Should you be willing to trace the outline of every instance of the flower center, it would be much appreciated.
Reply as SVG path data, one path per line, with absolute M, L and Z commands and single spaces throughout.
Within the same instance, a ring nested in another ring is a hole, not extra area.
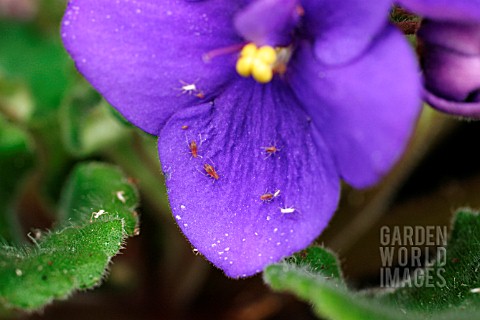
M 276 48 L 266 45 L 258 47 L 253 43 L 249 43 L 242 48 L 239 58 L 237 61 L 236 68 L 237 73 L 244 77 L 248 77 L 252 76 L 258 83 L 268 83 L 273 79 L 274 72 L 282 74 L 286 71 L 286 64 L 289 59 L 291 50 L 288 48 L 281 48 L 283 47 Z

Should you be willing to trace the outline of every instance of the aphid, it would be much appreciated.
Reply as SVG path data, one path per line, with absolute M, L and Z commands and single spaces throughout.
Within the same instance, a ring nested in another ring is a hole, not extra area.
M 297 210 L 293 207 L 290 207 L 286 208 L 280 208 L 280 212 L 283 214 L 290 214 L 295 212 Z
M 273 154 L 279 151 L 279 149 L 275 146 L 271 146 L 267 147 L 263 147 L 266 153 L 271 154 Z
M 271 201 L 274 197 L 274 194 L 270 193 L 265 193 L 261 195 L 260 198 L 262 201 L 267 202 Z
M 189 144 L 189 146 L 190 152 L 194 158 L 197 158 L 198 156 L 198 147 L 195 141 L 193 139 Z
M 203 92 L 199 89 L 195 83 L 192 83 L 190 84 L 180 80 L 180 82 L 182 85 L 180 89 L 181 93 L 184 94 L 193 95 L 194 93 L 196 97 L 200 99 L 206 98 Z
M 197 86 L 193 83 L 192 84 L 188 84 L 183 82 L 180 82 L 184 85 L 181 88 L 182 93 L 191 95 L 192 94 L 198 92 Z
M 296 9 L 297 14 L 301 17 L 304 16 L 305 12 L 304 8 L 300 5 L 297 5 L 295 9 Z
M 207 164 L 203 164 L 205 165 L 203 166 L 206 173 L 212 178 L 216 180 L 220 179 L 218 174 L 212 165 Z
M 182 130 L 186 130 L 190 127 L 188 125 L 184 125 L 181 127 Z
M 260 196 L 260 199 L 265 202 L 268 202 L 275 198 L 279 196 L 280 192 L 280 190 L 276 190 L 273 194 L 269 192 L 266 192 Z
M 265 159 L 266 159 L 273 155 L 279 151 L 281 150 L 275 145 L 270 145 L 272 146 L 260 147 L 264 150 L 267 155 Z

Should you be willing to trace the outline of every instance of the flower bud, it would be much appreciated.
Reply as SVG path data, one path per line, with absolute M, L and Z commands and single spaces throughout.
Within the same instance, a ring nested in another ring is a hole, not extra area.
M 425 100 L 435 108 L 448 113 L 462 116 L 480 118 L 480 24 L 470 24 L 424 20 L 418 32 L 419 49 L 425 84 Z

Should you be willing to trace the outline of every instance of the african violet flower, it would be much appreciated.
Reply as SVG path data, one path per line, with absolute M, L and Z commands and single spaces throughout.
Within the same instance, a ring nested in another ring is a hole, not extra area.
M 358 188 L 374 184 L 392 165 L 402 152 L 418 113 L 421 87 L 413 54 L 403 36 L 387 22 L 390 1 L 253 0 L 203 0 L 71 0 L 63 21 L 62 37 L 80 72 L 131 122 L 147 132 L 158 136 L 159 154 L 165 176 L 173 216 L 188 239 L 205 257 L 231 277 L 245 277 L 261 271 L 264 266 L 304 248 L 312 242 L 326 226 L 337 206 L 340 177 Z
M 402 0 L 401 2 L 408 8 L 426 17 L 423 21 L 418 33 L 420 48 L 421 61 L 425 82 L 426 89 L 424 93 L 425 100 L 434 107 L 447 113 L 470 117 L 480 118 L 480 1 L 476 0 L 435 1 L 431 0 Z

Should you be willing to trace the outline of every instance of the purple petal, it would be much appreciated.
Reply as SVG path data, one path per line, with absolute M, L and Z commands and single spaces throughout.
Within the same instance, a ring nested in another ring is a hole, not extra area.
M 426 43 L 422 52 L 422 66 L 424 73 L 425 85 L 428 90 L 437 95 L 449 100 L 453 100 L 458 102 L 475 100 L 479 103 L 480 81 L 480 54 L 474 55 L 469 55 L 443 47 Z
M 298 12 L 296 9 L 298 5 L 298 0 L 258 0 L 253 2 L 243 10 L 236 15 L 235 20 L 235 26 L 239 33 L 246 39 L 259 45 L 284 46 L 289 45 L 291 41 L 291 36 L 294 28 L 299 18 Z
M 432 107 L 451 114 L 474 118 L 480 117 L 480 24 L 471 24 L 448 22 L 439 22 L 425 19 L 418 33 L 420 45 L 421 61 L 426 88 L 424 93 L 425 99 Z
M 159 141 L 159 152 L 166 179 L 173 216 L 188 239 L 205 257 L 231 277 L 246 277 L 261 271 L 265 266 L 306 247 L 315 239 L 326 226 L 336 208 L 339 190 L 339 180 L 328 150 L 318 132 L 313 128 L 289 89 L 279 79 L 267 85 L 258 84 L 251 79 L 240 79 L 224 89 L 223 94 L 209 103 L 179 111 L 168 122 L 161 133 Z M 206 163 L 213 166 L 219 176 L 218 180 L 209 177 L 203 168 Z M 198 158 L 190 154 L 188 144 L 194 139 L 198 145 Z M 274 194 L 279 189 L 279 194 L 269 202 L 263 202 L 259 197 L 268 192 Z M 279 150 L 269 156 L 263 147 L 276 146 Z M 281 213 L 280 208 L 290 208 L 290 212 Z M 190 127 L 186 130 L 180 129 L 186 125 Z
M 459 102 L 455 101 L 447 100 L 432 93 L 425 89 L 424 94 L 424 98 L 426 102 L 436 109 L 449 114 L 469 118 L 476 119 L 480 119 L 480 102 Z
M 349 0 L 338 1 L 324 0 L 301 0 L 305 13 L 305 23 L 306 27 L 315 39 L 315 52 L 319 60 L 326 64 L 341 64 L 349 62 L 360 55 L 371 43 L 374 38 L 382 31 L 388 20 L 388 13 L 392 4 L 390 0 L 367 1 Z
M 465 55 L 480 55 L 480 24 L 478 23 L 473 24 L 460 22 L 451 22 L 437 21 L 425 19 L 423 20 L 420 28 L 417 34 L 420 39 L 424 42 L 444 47 L 450 50 L 459 52 Z
M 397 0 L 396 2 L 413 12 L 429 18 L 441 20 L 461 21 L 465 22 L 469 21 L 473 22 L 476 21 L 480 21 L 480 0 Z
M 420 109 L 420 97 L 421 85 L 414 54 L 402 34 L 392 27 L 388 27 L 366 54 L 357 60 L 343 67 L 333 68 L 318 63 L 313 54 L 313 50 L 308 43 L 304 43 L 290 65 L 288 77 L 300 101 L 304 102 L 305 106 L 324 136 L 334 155 L 342 177 L 349 183 L 357 187 L 370 186 L 388 171 L 401 154 L 409 137 Z
M 75 61 L 78 69 L 96 89 L 132 123 L 150 133 L 157 134 L 159 129 L 172 114 L 183 107 L 202 102 L 204 96 L 208 98 L 216 94 L 219 88 L 234 75 L 235 55 L 223 54 L 206 63 L 202 57 L 211 50 L 225 49 L 243 41 L 237 36 L 232 23 L 233 15 L 246 1 L 223 1 L 217 0 L 189 2 L 178 0 L 139 0 L 135 1 L 121 0 L 71 0 L 62 23 L 62 35 L 65 46 Z M 184 85 L 188 90 L 181 90 Z

